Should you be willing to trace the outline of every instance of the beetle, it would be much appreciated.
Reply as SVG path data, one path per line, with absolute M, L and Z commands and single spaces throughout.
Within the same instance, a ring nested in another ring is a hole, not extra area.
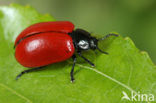
M 98 41 L 103 40 L 109 37 L 110 36 L 119 36 L 116 34 L 109 34 L 102 38 L 97 39 L 96 37 L 90 36 L 92 35 L 88 32 L 82 29 L 75 29 L 74 31 L 74 24 L 68 21 L 55 21 L 51 22 L 42 22 L 34 24 L 30 26 L 21 32 L 17 37 L 15 41 L 14 48 L 15 46 L 15 57 L 18 62 L 25 67 L 31 68 L 30 69 L 22 71 L 18 76 L 17 74 L 16 80 L 24 74 L 27 73 L 40 69 L 47 65 L 55 63 L 64 61 L 70 58 L 74 59 L 73 60 L 73 63 L 72 68 L 70 73 L 71 81 L 72 83 L 74 80 L 74 76 L 73 76 L 75 64 L 76 64 L 76 54 L 77 54 L 92 66 L 94 67 L 94 64 L 89 60 L 82 55 L 82 51 L 92 50 L 96 50 L 96 49 L 105 54 L 109 54 L 108 53 L 101 50 L 98 46 Z

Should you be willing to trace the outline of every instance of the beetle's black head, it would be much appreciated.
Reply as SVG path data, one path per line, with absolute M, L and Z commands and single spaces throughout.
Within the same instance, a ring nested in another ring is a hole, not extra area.
M 91 37 L 89 41 L 90 49 L 94 50 L 97 49 L 98 45 L 98 41 L 95 37 Z
M 72 38 L 74 43 L 74 45 L 77 50 L 78 51 L 89 50 L 90 49 L 94 50 L 98 49 L 100 52 L 104 52 L 98 48 L 98 42 L 99 40 L 94 37 L 90 35 L 90 33 L 84 30 L 80 29 L 76 29 L 76 30 L 69 34 Z

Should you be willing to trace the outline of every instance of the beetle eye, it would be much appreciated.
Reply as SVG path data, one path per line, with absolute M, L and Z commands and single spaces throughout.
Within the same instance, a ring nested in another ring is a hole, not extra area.
M 89 43 L 88 42 L 84 40 L 80 40 L 78 44 L 81 49 L 88 49 L 89 47 Z

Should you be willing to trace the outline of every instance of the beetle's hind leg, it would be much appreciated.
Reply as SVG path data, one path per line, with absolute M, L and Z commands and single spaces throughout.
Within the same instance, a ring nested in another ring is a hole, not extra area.
M 42 69 L 44 67 L 36 67 L 38 68 L 34 68 L 22 71 L 19 75 L 16 76 L 16 80 L 17 80 L 24 74 L 35 71 Z

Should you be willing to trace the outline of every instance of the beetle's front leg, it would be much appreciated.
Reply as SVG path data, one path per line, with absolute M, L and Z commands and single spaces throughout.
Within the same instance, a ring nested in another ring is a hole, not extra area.
M 83 56 L 82 56 L 81 52 L 78 52 L 79 56 L 82 58 L 87 62 L 93 67 L 95 67 L 95 65 L 89 60 Z

